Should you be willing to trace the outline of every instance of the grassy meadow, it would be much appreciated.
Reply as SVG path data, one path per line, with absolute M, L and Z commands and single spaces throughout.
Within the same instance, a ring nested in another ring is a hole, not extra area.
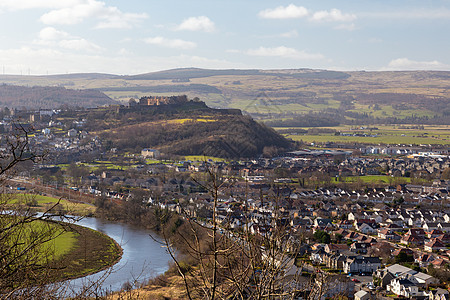
M 54 209 L 57 211 L 62 211 L 70 214 L 86 216 L 84 215 L 92 215 L 95 211 L 95 207 L 92 205 L 81 203 L 77 203 L 71 202 L 67 200 L 54 198 L 49 196 L 26 194 L 9 194 L 8 205 L 25 205 L 33 208 L 39 211 L 45 211 L 56 205 L 57 205 Z
M 37 263 L 50 264 L 51 269 L 45 269 L 45 278 L 50 282 L 83 276 L 98 271 L 114 264 L 121 256 L 120 246 L 112 239 L 102 233 L 86 228 L 72 224 L 38 220 L 17 226 L 10 237 L 2 242 L 17 244 L 15 252 L 20 251 L 24 247 L 28 247 L 36 238 L 43 237 L 42 242 L 38 242 L 33 254 Z M 19 209 L 19 206 L 31 207 L 39 211 L 45 211 L 60 201 L 56 209 L 67 213 L 86 214 L 94 212 L 95 207 L 85 204 L 78 204 L 67 201 L 45 196 L 25 194 L 2 194 L 1 199 L 7 209 Z M 0 219 L 1 228 L 7 228 L 12 221 L 13 216 L 3 215 Z
M 446 125 L 438 126 L 426 126 L 422 129 L 416 129 L 413 125 L 409 126 L 411 129 L 407 129 L 408 126 L 384 126 L 373 125 L 379 130 L 373 130 L 353 128 L 349 126 L 328 127 L 320 128 L 315 128 L 304 134 L 294 134 L 286 133 L 285 136 L 295 141 L 302 141 L 308 143 L 324 143 L 329 142 L 346 143 L 383 144 L 390 144 L 394 145 L 398 144 L 411 145 L 431 144 L 432 145 L 450 145 L 450 126 Z M 333 133 L 320 133 L 320 129 L 328 129 L 347 134 L 358 134 L 377 135 L 373 137 L 369 136 L 348 136 L 336 135 Z M 287 130 L 296 128 L 286 128 L 276 127 L 275 130 Z M 306 130 L 311 128 L 300 128 Z

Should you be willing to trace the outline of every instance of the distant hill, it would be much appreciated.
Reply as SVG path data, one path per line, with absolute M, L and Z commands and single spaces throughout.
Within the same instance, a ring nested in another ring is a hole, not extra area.
M 221 94 L 222 92 L 221 90 L 213 86 L 202 84 L 186 84 L 184 85 L 168 85 L 146 86 L 122 87 L 108 88 L 108 91 L 118 92 L 121 91 L 135 92 L 150 93 L 185 93 L 189 92 L 206 93 L 212 93 Z M 97 90 L 102 90 L 101 88 Z
M 65 74 L 51 75 L 45 76 L 49 78 L 64 79 L 90 79 L 94 80 L 99 79 L 113 79 L 120 78 L 120 76 L 118 75 L 99 73 L 75 73 L 71 74 Z
M 285 72 L 280 72 L 276 70 L 271 70 L 267 71 L 251 69 L 247 70 L 232 69 L 222 70 L 203 69 L 195 68 L 182 68 L 178 69 L 175 69 L 164 71 L 155 72 L 131 76 L 124 76 L 123 79 L 134 80 L 178 80 L 200 78 L 219 76 L 279 76 L 286 77 L 326 79 L 347 78 L 351 76 L 343 72 L 320 70 L 302 69 L 303 72 L 299 73 Z
M 0 85 L 0 107 L 36 109 L 52 109 L 67 105 L 74 107 L 95 107 L 103 105 L 113 104 L 118 103 L 100 91 L 96 90 L 77 90 L 67 89 L 63 87 L 41 87 L 39 86 L 31 87 L 8 85 Z
M 292 145 L 289 141 L 272 129 L 255 121 L 250 116 L 244 116 L 239 110 L 213 109 L 206 106 L 204 102 L 197 102 L 191 101 L 186 103 L 154 106 L 116 107 L 89 110 L 77 113 L 76 118 L 87 118 L 85 129 L 100 136 L 105 143 L 122 151 L 139 151 L 144 148 L 155 148 L 166 154 L 183 155 L 202 155 L 236 159 L 244 157 L 256 157 L 264 152 L 272 154 L 289 149 Z M 74 117 L 74 112 L 64 112 L 57 117 L 70 119 Z
M 226 76 L 249 75 L 259 75 L 260 71 L 258 70 L 238 70 L 234 69 L 226 70 L 216 70 L 193 68 L 181 68 L 179 69 L 175 69 L 164 71 L 154 72 L 143 74 L 131 76 L 124 76 L 124 79 L 133 80 L 166 80 L 164 79 L 176 80 L 194 78 L 199 78 L 215 76 Z
M 441 125 L 450 124 L 450 72 L 440 71 L 382 71 L 378 72 L 356 71 L 339 71 L 306 69 L 248 70 L 231 69 L 219 70 L 192 68 L 183 68 L 129 76 L 120 76 L 105 74 L 72 74 L 52 76 L 0 76 L 0 82 L 18 85 L 55 85 L 79 89 L 95 89 L 122 103 L 127 103 L 130 98 L 139 98 L 146 95 L 166 95 L 187 94 L 189 98 L 199 97 L 210 107 L 239 109 L 245 114 L 249 114 L 254 118 L 276 124 L 298 124 L 304 126 L 317 126 L 317 124 L 340 124 L 359 125 L 382 124 L 432 124 Z M 315 120 L 316 116 L 320 116 L 320 123 Z

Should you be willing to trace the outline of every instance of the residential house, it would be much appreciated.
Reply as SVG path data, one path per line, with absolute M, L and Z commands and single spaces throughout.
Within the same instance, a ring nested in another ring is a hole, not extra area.
M 438 228 L 444 232 L 450 232 L 450 223 L 446 222 L 441 222 L 438 224 Z
M 388 272 L 392 273 L 396 278 L 409 277 L 409 281 L 410 280 L 416 281 L 418 286 L 427 286 L 433 284 L 439 283 L 439 280 L 427 274 L 413 270 L 407 267 L 397 264 L 389 266 L 384 269 L 377 271 L 377 276 L 382 278 L 385 273 Z M 413 279 L 411 277 L 411 276 L 415 278 Z
M 414 253 L 411 249 L 407 248 L 399 248 L 392 251 L 391 255 L 392 257 L 396 257 L 400 255 L 401 253 L 405 253 L 407 255 L 414 255 Z
M 424 244 L 424 250 L 429 252 L 441 250 L 441 249 L 444 250 L 447 248 L 445 246 L 439 239 L 435 238 L 433 239 L 432 239 L 428 242 Z
M 425 254 L 420 254 L 419 256 L 414 259 L 415 263 L 418 263 L 420 267 L 422 267 L 426 268 L 434 259 L 433 255 Z
M 371 294 L 366 291 L 362 290 L 358 291 L 358 292 L 354 294 L 354 300 L 370 300 L 371 298 Z
M 357 230 L 364 234 L 372 234 L 376 233 L 376 229 L 375 229 L 371 226 L 366 223 L 357 223 L 356 227 L 355 225 L 356 230 Z
M 405 234 L 410 235 L 416 236 L 420 238 L 424 238 L 425 236 L 425 232 L 423 228 L 412 228 Z
M 440 288 L 435 289 L 437 290 L 431 290 L 429 293 L 429 300 L 448 300 L 450 297 L 449 298 L 449 293 L 447 290 Z
M 160 154 L 159 150 L 153 149 L 148 149 L 146 148 L 141 150 L 141 156 L 144 158 L 151 158 L 155 159 L 159 158 Z
M 371 274 L 377 270 L 381 265 L 381 260 L 377 257 L 368 257 L 359 255 L 353 258 L 349 258 L 345 261 L 343 265 L 343 269 L 345 273 L 366 273 Z
M 394 233 L 390 230 L 386 228 L 380 228 L 378 231 L 378 237 L 387 240 L 394 240 L 396 234 Z
M 340 253 L 344 251 L 348 251 L 349 250 L 349 246 L 346 244 L 327 244 L 324 248 L 325 252 L 328 253 Z
M 433 268 L 441 268 L 446 266 L 447 264 L 447 263 L 444 259 L 440 258 L 434 260 L 430 263 L 435 267 Z
M 345 236 L 345 239 L 350 240 L 354 240 L 359 236 L 361 235 L 353 231 L 349 233 Z
M 431 230 L 441 229 L 438 226 L 439 223 L 435 222 L 424 222 L 422 225 L 423 229 L 428 232 L 433 231 Z
M 414 283 L 407 279 L 399 278 L 394 278 L 391 282 L 387 287 L 387 291 L 390 291 L 397 295 L 402 296 L 409 298 L 416 296 L 419 293 L 418 288 Z
M 444 244 L 449 244 L 450 242 L 450 234 L 448 233 L 444 233 L 446 234 L 443 234 L 437 237 L 437 239 L 438 239 Z
M 436 229 L 429 232 L 426 232 L 426 235 L 429 239 L 436 238 L 439 236 L 444 234 L 444 232 L 439 229 Z
M 311 252 L 310 258 L 312 262 L 320 264 L 322 264 L 324 261 L 323 257 L 326 252 L 325 252 L 323 248 L 322 248 L 315 250 Z
M 342 229 L 351 229 L 353 226 L 353 222 L 349 220 L 342 220 L 342 221 L 338 223 L 338 227 Z
M 371 246 L 371 244 L 370 243 L 360 242 L 356 242 L 350 245 L 350 251 L 355 253 L 362 254 L 366 254 L 368 250 Z

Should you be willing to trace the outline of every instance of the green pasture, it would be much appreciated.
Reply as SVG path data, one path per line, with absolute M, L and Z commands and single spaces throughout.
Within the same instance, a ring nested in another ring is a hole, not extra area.
M 54 238 L 51 240 L 43 244 L 42 247 L 49 250 L 49 252 L 53 257 L 53 259 L 60 259 L 64 255 L 68 254 L 75 246 L 77 242 L 77 238 L 78 234 L 71 231 L 67 231 L 57 224 L 42 221 L 31 223 L 33 227 L 30 231 L 30 235 L 34 232 L 43 232 L 47 231 L 52 233 Z M 47 259 L 47 257 L 42 257 L 42 259 Z M 45 252 L 42 253 L 45 254 Z
M 227 160 L 225 159 L 216 157 L 208 156 L 185 156 L 185 160 L 196 161 L 208 161 L 210 160 L 216 162 L 223 162 Z
M 77 233 L 66 230 L 58 223 L 37 220 L 31 222 L 14 226 L 11 235 L 3 234 L 3 242 L 4 242 L 12 247 L 11 251 L 18 252 L 24 251 L 26 247 L 31 244 L 37 244 L 38 247 L 34 253 L 37 261 L 44 262 L 49 259 L 56 260 L 69 253 L 75 246 L 77 242 Z M 15 218 L 23 218 L 18 216 L 0 216 L 0 222 L 3 229 L 19 221 Z
M 350 136 L 337 136 L 329 134 L 306 135 L 289 135 L 289 133 L 286 137 L 291 139 L 295 141 L 302 141 L 308 143 L 317 143 L 336 142 L 353 143 L 376 144 L 407 144 L 405 145 L 413 144 L 417 145 L 424 144 L 434 144 L 445 145 L 450 144 L 450 139 L 446 138 L 418 137 L 393 135 L 389 136 L 368 137 Z
M 97 171 L 98 169 L 127 170 L 136 166 L 130 165 L 119 165 L 112 162 L 103 162 L 93 161 L 95 162 L 85 163 L 77 163 L 77 166 L 83 166 L 85 167 L 91 172 Z M 65 171 L 69 168 L 69 164 L 59 164 L 55 166 L 62 168 L 61 169 Z
M 330 129 L 338 132 L 352 134 L 361 134 L 378 135 L 375 137 L 348 136 L 337 136 L 332 133 L 303 134 L 295 135 L 286 134 L 285 136 L 296 141 L 303 141 L 308 143 L 317 142 L 315 143 L 338 142 L 376 144 L 434 144 L 445 145 L 450 144 L 450 127 L 445 125 L 439 126 L 426 126 L 422 129 L 414 129 L 414 125 L 390 126 L 384 125 L 374 125 L 362 127 L 360 126 L 350 126 L 325 127 L 318 127 L 312 128 L 304 127 L 298 128 L 303 130 L 313 129 L 319 131 L 322 129 Z M 275 130 L 287 130 L 292 128 L 280 127 L 276 127 Z M 379 128 L 376 130 L 370 130 L 365 127 Z
M 426 116 L 429 117 L 433 117 L 436 113 L 428 110 L 408 109 L 403 110 L 398 110 L 394 109 L 391 105 L 379 105 L 379 110 L 375 110 L 374 108 L 369 105 L 360 104 L 358 103 L 354 103 L 355 109 L 349 111 L 360 113 L 366 113 L 372 116 L 381 118 L 386 117 L 396 117 L 401 119 L 404 118 L 409 117 L 414 115 L 418 117 L 422 117 Z
M 407 177 L 394 177 L 387 175 L 367 175 L 365 176 L 351 176 L 343 178 L 345 182 L 347 182 L 351 183 L 361 181 L 362 183 L 375 184 L 392 184 L 400 182 L 405 183 L 411 183 L 411 178 Z
M 89 215 L 95 213 L 95 207 L 91 205 L 82 203 L 77 203 L 71 202 L 67 200 L 54 198 L 49 196 L 26 194 L 21 194 L 17 194 L 1 195 L 7 198 L 7 203 L 11 205 L 25 205 L 33 207 L 39 211 L 45 211 L 51 208 L 55 205 L 57 205 L 54 209 L 57 211 L 62 211 L 68 214 L 81 215 Z

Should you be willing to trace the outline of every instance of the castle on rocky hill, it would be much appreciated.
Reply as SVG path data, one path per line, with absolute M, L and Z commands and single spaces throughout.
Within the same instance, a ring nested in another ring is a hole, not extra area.
M 145 96 L 139 99 L 139 101 L 138 105 L 145 106 L 159 105 L 170 104 L 180 104 L 188 102 L 188 99 L 186 95 L 181 95 L 177 96 Z

